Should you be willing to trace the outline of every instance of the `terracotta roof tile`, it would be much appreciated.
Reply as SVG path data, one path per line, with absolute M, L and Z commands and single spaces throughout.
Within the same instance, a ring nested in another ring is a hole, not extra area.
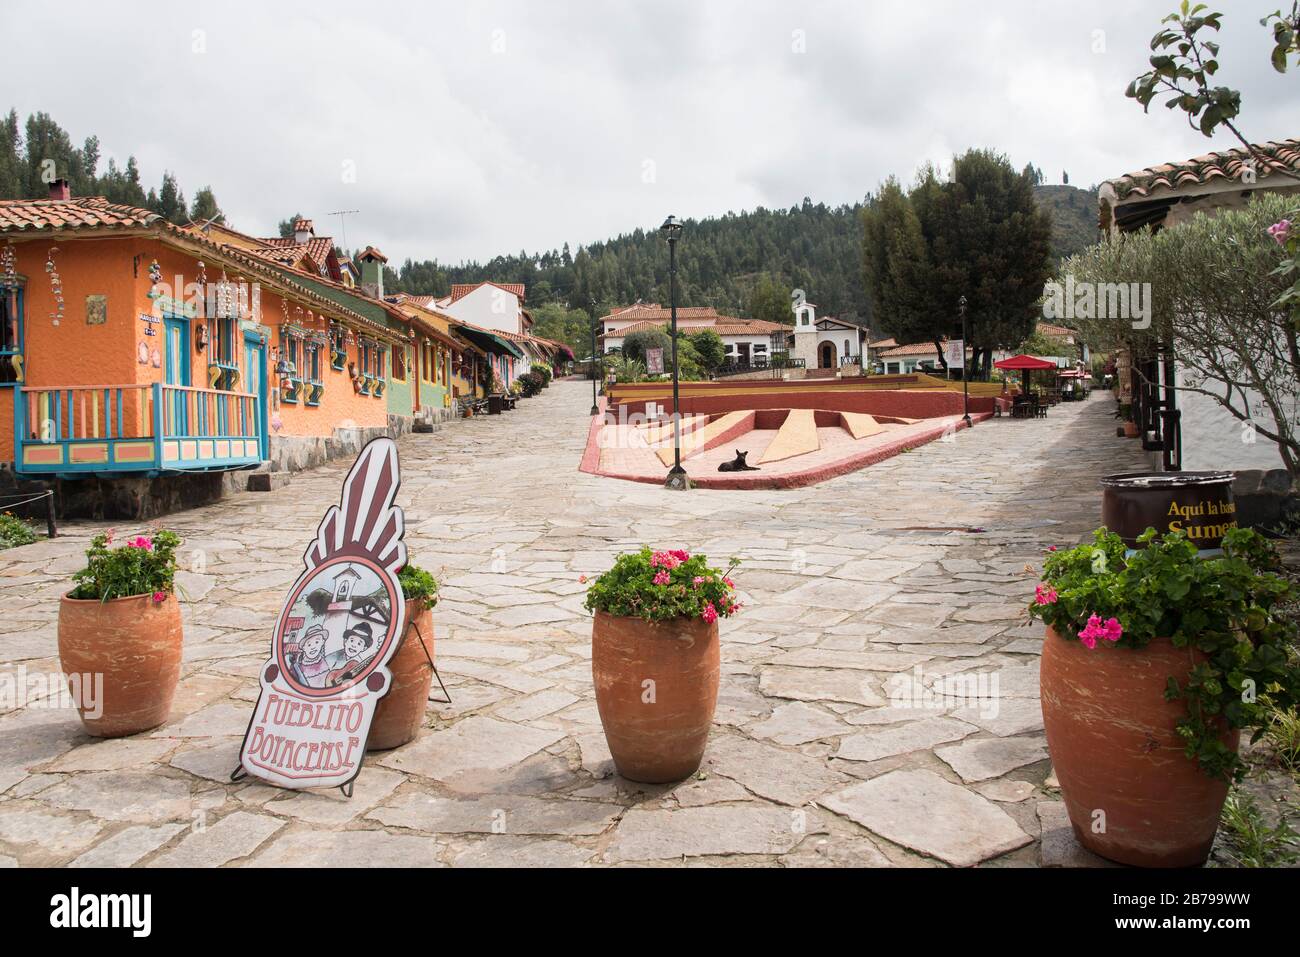
M 491 281 L 469 284 L 453 284 L 451 288 L 450 301 L 454 302 L 465 296 L 484 285 L 493 285 L 517 296 L 522 302 L 525 298 L 526 285 L 520 284 L 504 284 Z
M 1119 199 L 1144 198 L 1162 190 L 1174 191 L 1190 187 L 1208 185 L 1218 181 L 1242 181 L 1242 172 L 1251 155 L 1243 146 L 1205 155 L 1181 162 L 1165 163 L 1121 176 L 1107 181 Z M 1256 145 L 1255 149 L 1294 173 L 1300 173 L 1300 137 Z M 1256 180 L 1263 180 L 1276 173 L 1269 165 L 1257 161 L 1255 167 Z
M 783 330 L 793 332 L 792 327 L 761 320 L 748 320 L 717 316 L 713 316 L 720 321 L 711 325 L 690 327 L 678 330 L 684 334 L 710 330 L 722 336 L 759 335 L 769 335 Z M 651 330 L 664 330 L 667 324 L 663 321 L 640 321 L 628 326 L 612 331 L 600 338 L 621 338 L 634 333 Z M 679 309 L 678 314 L 681 320 L 683 310 Z
M 671 319 L 671 309 L 656 303 L 646 304 L 639 303 L 634 305 L 614 310 L 611 314 L 604 316 L 601 321 L 614 320 L 663 321 Z M 677 311 L 678 319 L 727 319 L 718 314 L 714 307 L 678 307 Z
M 103 197 L 86 197 L 70 200 L 0 200 L 0 231 L 31 231 L 51 229 L 104 228 L 136 228 L 150 225 L 163 218 L 149 210 L 111 203 Z
M 906 344 L 884 350 L 878 354 L 878 358 L 903 357 L 921 355 L 937 356 L 934 343 L 930 342 Z
M 1038 322 L 1035 330 L 1041 335 L 1056 338 L 1061 338 L 1074 337 L 1078 335 L 1077 331 L 1064 326 L 1043 322 Z

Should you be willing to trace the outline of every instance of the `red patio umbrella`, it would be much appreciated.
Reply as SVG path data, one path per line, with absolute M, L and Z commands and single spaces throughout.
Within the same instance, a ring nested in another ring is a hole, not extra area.
M 1058 368 L 1055 362 L 1045 360 L 1032 356 L 1020 354 L 995 362 L 994 366 L 999 369 L 1010 371 L 1015 370 L 1022 370 L 1022 392 L 1028 395 L 1028 375 L 1031 370 L 1054 370 Z

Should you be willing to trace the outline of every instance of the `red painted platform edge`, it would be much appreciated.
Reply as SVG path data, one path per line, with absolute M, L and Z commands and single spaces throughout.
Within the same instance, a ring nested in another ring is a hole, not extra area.
M 691 475 L 691 482 L 694 487 L 714 489 L 756 490 L 763 489 L 790 489 L 804 487 L 852 472 L 900 454 L 902 450 L 916 448 L 941 438 L 949 428 L 945 424 L 914 436 L 898 440 L 846 459 L 818 467 L 779 476 L 731 475 L 724 473 L 710 474 L 700 478 Z M 587 468 L 592 445 L 596 442 L 594 426 L 589 436 L 589 446 L 579 470 L 604 477 L 650 484 L 663 484 L 664 477 L 603 472 L 598 470 L 599 448 L 595 449 L 596 468 Z M 991 412 L 972 414 L 972 424 L 993 418 Z M 967 428 L 964 421 L 954 423 L 956 432 Z
M 597 415 L 592 416 L 586 445 L 579 468 L 580 471 L 599 475 L 599 456 L 598 433 L 605 423 L 607 400 L 603 395 L 598 400 L 597 407 L 599 411 Z

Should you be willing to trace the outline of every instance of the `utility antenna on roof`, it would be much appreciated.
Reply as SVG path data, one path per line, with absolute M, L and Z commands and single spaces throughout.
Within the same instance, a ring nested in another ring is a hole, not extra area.
M 349 249 L 346 239 L 346 216 L 354 214 L 359 214 L 360 210 L 344 210 L 327 213 L 327 215 L 340 217 L 342 241 L 343 240 L 342 246 L 345 250 Z

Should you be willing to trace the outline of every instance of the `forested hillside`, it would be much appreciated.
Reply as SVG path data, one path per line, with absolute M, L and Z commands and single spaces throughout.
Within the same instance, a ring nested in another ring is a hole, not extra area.
M 761 209 L 701 220 L 687 220 L 679 247 L 680 302 L 753 315 L 752 301 L 765 276 L 785 289 L 802 288 L 825 315 L 853 312 L 864 318 L 871 316 L 862 278 L 861 204 L 831 207 L 805 199 L 802 205 L 786 210 Z M 652 227 L 593 244 L 572 255 L 569 248 L 536 255 L 525 253 L 458 265 L 408 261 L 391 277 L 403 291 L 445 294 L 451 284 L 487 280 L 527 284 L 530 304 L 558 301 L 583 309 L 593 300 L 600 307 L 643 300 L 667 302 L 667 246 Z M 1097 241 L 1096 192 L 1070 186 L 1036 185 L 1035 198 L 1053 214 L 1053 255 L 1062 259 Z

